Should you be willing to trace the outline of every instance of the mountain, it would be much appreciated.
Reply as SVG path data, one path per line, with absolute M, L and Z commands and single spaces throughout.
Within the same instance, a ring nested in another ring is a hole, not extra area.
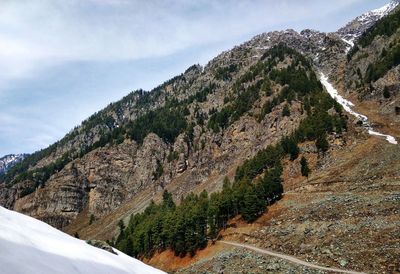
M 195 65 L 151 91 L 137 90 L 93 115 L 55 144 L 31 155 L 7 172 L 0 187 L 0 204 L 46 222 L 71 234 L 77 233 L 85 239 L 108 240 L 128 254 L 149 260 L 153 264 L 169 271 L 179 270 L 184 263 L 191 262 L 182 272 L 196 273 L 210 271 L 209 265 L 215 266 L 214 272 L 234 272 L 244 267 L 265 273 L 264 263 L 274 272 L 305 271 L 292 265 L 260 258 L 250 252 L 225 249 L 218 244 L 209 247 L 207 239 L 221 238 L 250 243 L 323 264 L 366 271 L 377 269 L 390 273 L 396 271 L 397 247 L 400 223 L 398 215 L 398 183 L 400 164 L 398 140 L 400 136 L 399 65 L 399 2 L 392 2 L 383 8 L 366 13 L 336 32 L 325 33 L 314 30 L 295 31 L 291 30 L 263 33 L 244 43 L 220 54 L 203 67 Z M 205 260 L 195 253 L 212 255 Z
M 9 154 L 11 155 L 7 155 L 0 158 L 0 175 L 5 174 L 8 170 L 28 156 L 27 154 Z
M 44 223 L 30 217 L 0 207 L 0 244 L 2 247 L 0 251 L 0 263 L 2 266 L 2 273 L 6 274 L 25 273 L 66 273 L 70 274 L 75 273 L 138 273 L 159 274 L 164 273 L 124 254 L 124 253 L 114 249 L 115 254 L 92 246 L 81 240 L 72 237 Z
M 379 20 L 390 13 L 400 4 L 400 0 L 392 0 L 387 4 L 380 8 L 367 12 L 356 18 L 350 22 L 345 26 L 339 29 L 337 32 L 344 41 L 353 47 L 355 40 L 371 27 Z

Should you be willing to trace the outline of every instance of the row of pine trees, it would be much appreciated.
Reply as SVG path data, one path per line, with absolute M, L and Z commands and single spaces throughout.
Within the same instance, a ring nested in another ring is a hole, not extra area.
M 267 206 L 273 203 L 281 197 L 283 191 L 281 175 L 283 170 L 279 161 L 278 163 L 253 183 L 247 177 L 233 183 L 226 178 L 221 192 L 209 194 L 204 190 L 200 195 L 190 194 L 181 200 L 178 206 L 174 203 L 171 193 L 164 191 L 162 202 L 158 205 L 152 202 L 143 213 L 132 215 L 126 228 L 122 220 L 119 224 L 120 233 L 114 244 L 117 248 L 131 256 L 139 257 L 144 256 L 150 256 L 158 250 L 172 249 L 178 257 L 188 254 L 194 255 L 197 250 L 205 247 L 209 239 L 215 239 L 221 229 L 226 228 L 228 221 L 239 214 L 247 221 L 252 222 L 265 211 Z

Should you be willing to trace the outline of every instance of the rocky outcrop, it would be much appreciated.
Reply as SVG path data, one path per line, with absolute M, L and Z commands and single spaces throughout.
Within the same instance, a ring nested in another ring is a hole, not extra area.
M 86 243 L 98 248 L 102 249 L 116 255 L 118 255 L 113 249 L 110 245 L 103 241 L 95 240 L 87 240 Z

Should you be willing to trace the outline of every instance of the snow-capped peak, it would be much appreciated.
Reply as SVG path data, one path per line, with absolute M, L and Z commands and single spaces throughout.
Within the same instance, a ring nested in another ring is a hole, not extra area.
M 399 4 L 400 3 L 396 0 L 397 1 L 392 0 L 392 1 L 385 5 L 380 8 L 375 9 L 365 13 L 357 18 L 358 22 L 362 22 L 366 20 L 370 20 L 370 18 L 374 17 L 378 20 L 385 16 L 395 9 Z
M 399 0 L 392 0 L 387 4 L 381 7 L 367 12 L 356 18 L 345 26 L 338 30 L 337 32 L 344 42 L 345 42 L 351 47 L 355 39 L 356 39 L 363 33 L 373 25 L 379 20 L 393 11 L 400 4 Z
M 399 4 L 399 0 L 392 0 L 392 1 L 382 7 L 371 11 L 371 13 L 378 15 L 380 15 L 382 17 L 386 15 L 396 8 Z
M 0 174 L 6 173 L 10 168 L 24 159 L 27 155 L 28 154 L 8 154 L 10 155 L 6 155 L 0 158 Z

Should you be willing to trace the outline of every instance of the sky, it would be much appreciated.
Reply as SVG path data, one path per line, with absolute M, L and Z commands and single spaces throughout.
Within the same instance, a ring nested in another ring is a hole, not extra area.
M 283 0 L 136 0 L 0 0 L 0 156 L 12 153 L 31 153 L 47 146 L 61 138 L 75 126 L 95 112 L 139 88 L 149 90 L 183 71 L 193 64 L 205 64 L 220 53 L 242 43 L 263 32 L 292 28 L 298 31 L 308 28 L 329 32 L 336 30 L 363 12 L 383 6 L 390 0 Z

